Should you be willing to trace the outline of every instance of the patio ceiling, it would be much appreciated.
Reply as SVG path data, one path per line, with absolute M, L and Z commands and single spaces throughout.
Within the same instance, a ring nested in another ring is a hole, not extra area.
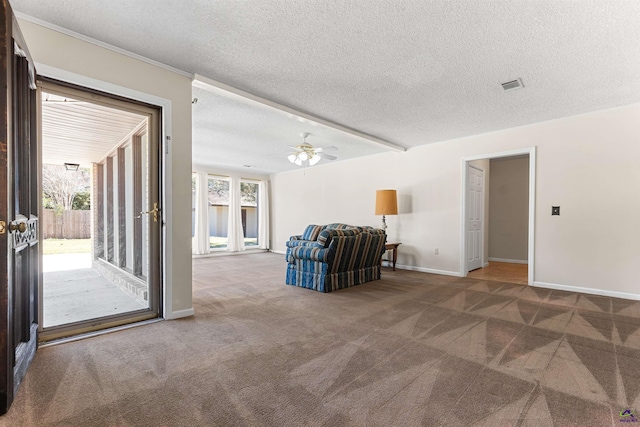
M 130 133 L 146 119 L 144 116 L 111 108 L 50 93 L 42 92 L 42 152 L 43 164 L 53 164 L 76 163 L 86 168 L 93 162 L 97 162 L 101 160 Z

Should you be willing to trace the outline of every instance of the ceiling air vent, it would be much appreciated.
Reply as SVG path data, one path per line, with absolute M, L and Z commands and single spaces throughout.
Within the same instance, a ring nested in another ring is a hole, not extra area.
M 518 79 L 507 82 L 501 84 L 504 90 L 507 91 L 523 88 L 524 86 L 521 79 L 519 77 Z

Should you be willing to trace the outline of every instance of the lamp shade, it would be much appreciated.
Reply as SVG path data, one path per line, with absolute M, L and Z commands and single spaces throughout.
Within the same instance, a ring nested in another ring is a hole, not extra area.
M 398 215 L 397 202 L 397 197 L 396 190 L 390 190 L 387 189 L 383 190 L 376 190 L 376 200 L 375 215 Z

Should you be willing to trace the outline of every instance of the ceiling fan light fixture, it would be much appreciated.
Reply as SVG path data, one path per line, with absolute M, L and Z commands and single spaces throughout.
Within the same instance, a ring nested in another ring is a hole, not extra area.
M 338 157 L 323 153 L 325 149 L 338 149 L 335 147 L 315 147 L 306 141 L 306 138 L 310 135 L 307 133 L 301 133 L 300 135 L 303 139 L 302 143 L 296 146 L 288 146 L 291 148 L 295 150 L 295 151 L 287 156 L 288 160 L 292 163 L 298 166 L 314 166 L 321 160 L 325 158 L 329 160 L 334 160 Z

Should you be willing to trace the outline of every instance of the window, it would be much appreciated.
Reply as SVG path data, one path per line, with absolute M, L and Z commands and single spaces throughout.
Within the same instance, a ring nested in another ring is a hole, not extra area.
M 255 179 L 248 179 L 194 172 L 192 178 L 192 250 L 194 254 L 203 254 L 215 251 L 240 251 L 244 249 L 266 249 L 265 241 L 268 244 L 268 196 L 265 182 Z M 207 184 L 200 185 L 201 181 Z
M 230 186 L 229 179 L 225 178 L 209 176 L 208 181 L 209 239 L 211 249 L 226 249 L 228 241 L 229 194 L 229 190 Z
M 241 188 L 241 201 L 242 223 L 245 247 L 253 247 L 258 246 L 258 223 L 259 195 L 259 184 L 255 182 L 241 180 L 240 186 Z

